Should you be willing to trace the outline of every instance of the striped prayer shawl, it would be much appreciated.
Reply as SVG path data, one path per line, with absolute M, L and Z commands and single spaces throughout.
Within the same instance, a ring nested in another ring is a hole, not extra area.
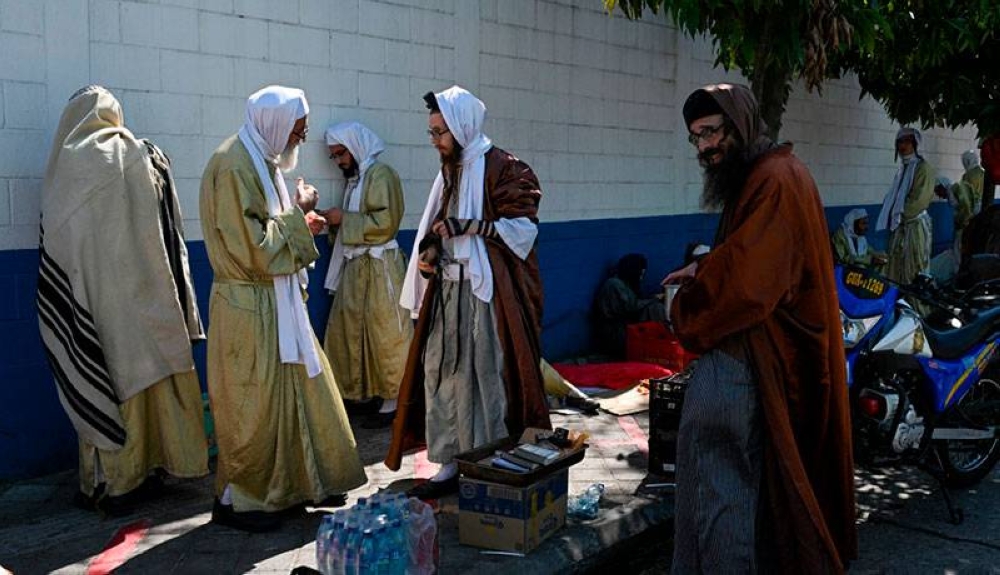
M 113 387 L 92 314 L 73 297 L 70 281 L 66 274 L 46 252 L 44 241 L 44 229 L 40 229 L 39 268 L 37 305 L 43 342 L 60 397 L 74 426 L 83 435 L 100 435 L 119 447 L 125 444 L 126 434 L 119 410 L 120 401 Z

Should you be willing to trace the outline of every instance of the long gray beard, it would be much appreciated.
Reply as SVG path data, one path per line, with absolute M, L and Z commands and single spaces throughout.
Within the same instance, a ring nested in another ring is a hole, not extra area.
M 278 158 L 277 166 L 284 172 L 292 171 L 297 167 L 299 156 L 299 145 L 296 144 L 285 149 Z

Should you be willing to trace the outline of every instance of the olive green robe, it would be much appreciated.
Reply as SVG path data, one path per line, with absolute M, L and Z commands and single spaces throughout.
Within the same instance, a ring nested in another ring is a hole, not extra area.
M 385 163 L 375 163 L 366 171 L 359 212 L 344 211 L 342 222 L 336 231 L 347 250 L 374 246 L 368 252 L 346 260 L 330 312 L 324 342 L 324 347 L 343 396 L 351 400 L 365 400 L 375 396 L 390 400 L 397 397 L 413 329 L 409 311 L 400 307 L 399 300 L 406 267 L 406 257 L 398 247 L 379 251 L 377 247 L 396 238 L 404 211 L 403 191 L 398 175 Z
M 318 258 L 318 252 L 301 210 L 297 206 L 271 218 L 263 188 L 245 146 L 235 136 L 225 141 L 214 153 L 204 173 L 201 186 L 200 211 L 206 249 L 215 275 L 211 293 L 208 344 L 208 384 L 219 450 L 216 491 L 219 495 L 230 484 L 234 510 L 278 511 L 306 501 L 316 502 L 365 484 L 366 478 L 337 385 L 325 355 L 318 348 L 322 373 L 310 380 L 303 365 L 281 363 L 279 355 L 277 313 L 273 276 L 296 273 Z

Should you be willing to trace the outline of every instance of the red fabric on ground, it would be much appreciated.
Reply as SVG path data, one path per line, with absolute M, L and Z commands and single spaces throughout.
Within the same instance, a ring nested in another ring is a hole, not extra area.
M 553 368 L 567 380 L 577 387 L 599 387 L 616 390 L 627 388 L 638 383 L 644 379 L 659 378 L 671 375 L 675 372 L 657 364 L 637 362 L 617 362 L 613 363 L 600 363 L 579 365 L 573 364 L 552 364 Z

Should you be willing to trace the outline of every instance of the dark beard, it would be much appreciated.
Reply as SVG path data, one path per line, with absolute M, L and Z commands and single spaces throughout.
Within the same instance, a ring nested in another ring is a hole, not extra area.
M 444 172 L 453 174 L 456 173 L 461 163 L 461 159 L 464 148 L 459 143 L 455 142 L 452 150 L 449 154 L 440 154 L 442 166 Z
M 727 205 L 738 198 L 749 174 L 751 162 L 746 158 L 742 146 L 732 145 L 725 151 L 721 162 L 714 165 L 709 165 L 704 168 L 704 183 L 701 204 L 704 209 L 712 211 L 723 209 Z M 699 154 L 699 160 L 703 161 L 719 148 L 711 148 Z
M 352 160 L 351 164 L 348 168 L 344 169 L 344 168 L 341 169 L 345 178 L 346 179 L 350 179 L 354 177 L 358 172 L 358 165 L 356 160 Z

